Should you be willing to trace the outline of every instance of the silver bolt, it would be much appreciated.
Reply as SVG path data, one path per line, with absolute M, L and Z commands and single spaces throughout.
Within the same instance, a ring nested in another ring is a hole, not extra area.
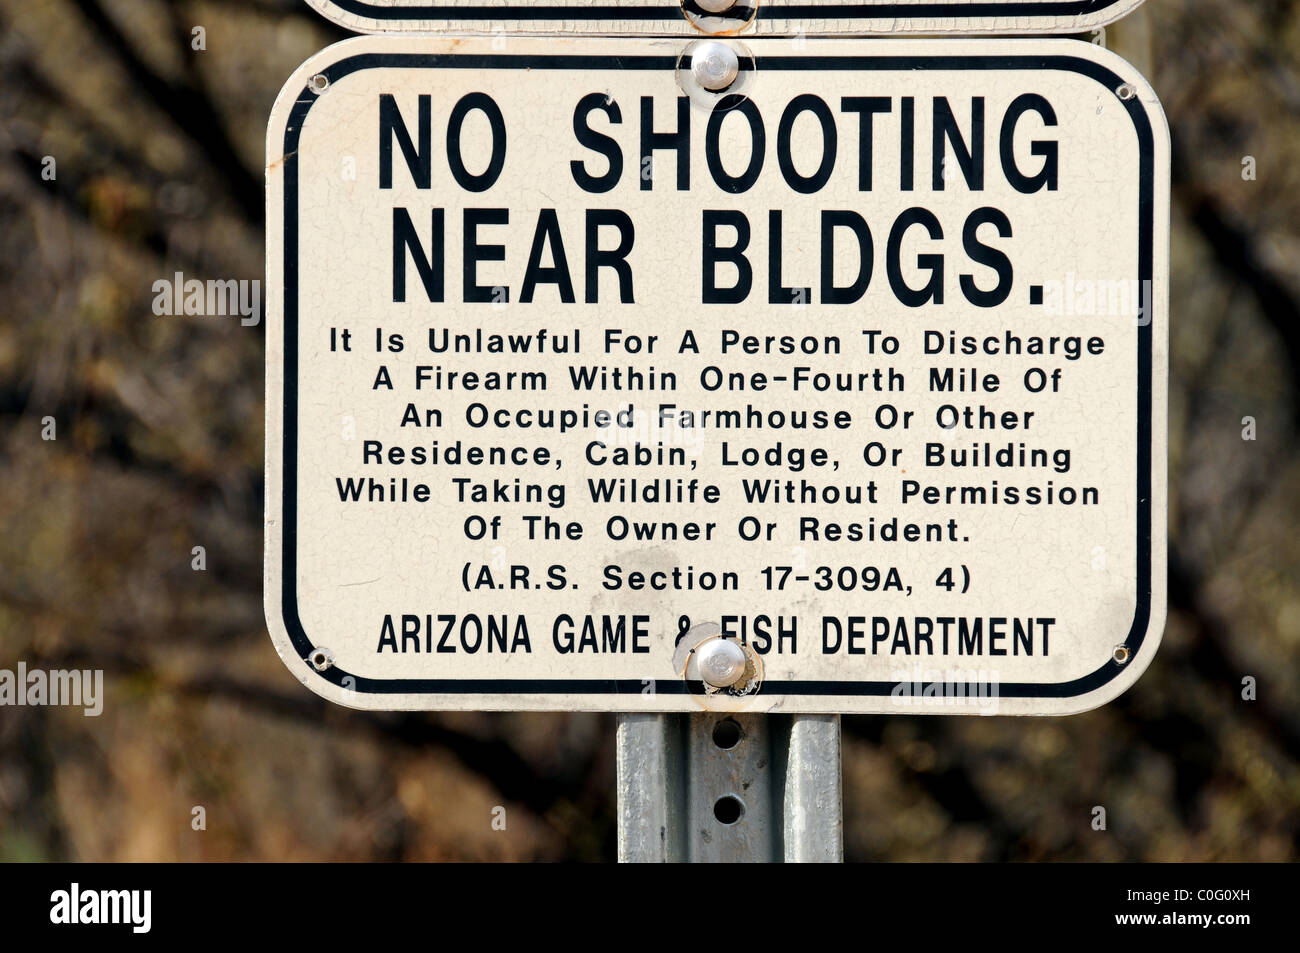
M 707 41 L 699 44 L 691 51 L 692 72 L 695 79 L 703 88 L 713 91 L 720 91 L 726 89 L 736 81 L 739 71 L 739 64 L 737 55 L 732 48 L 718 41 Z
M 334 661 L 332 653 L 327 648 L 321 647 L 316 647 L 308 656 L 308 661 L 311 666 L 319 672 L 323 672 L 331 667 Z
M 736 0 L 696 0 L 699 7 L 707 12 L 717 14 L 723 13 L 735 6 Z
M 736 683 L 744 674 L 748 666 L 747 655 L 738 643 L 723 638 L 714 638 L 705 643 L 697 650 L 697 659 L 700 673 L 703 681 L 716 688 L 726 688 Z

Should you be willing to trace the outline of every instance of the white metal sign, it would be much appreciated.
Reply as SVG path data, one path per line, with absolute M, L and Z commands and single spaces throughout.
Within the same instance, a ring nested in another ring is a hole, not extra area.
M 1141 4 L 1142 0 L 877 0 L 820 0 L 816 2 L 786 2 L 782 0 L 649 0 L 640 3 L 611 0 L 392 0 L 308 0 L 321 14 L 349 29 L 365 33 L 463 31 L 507 34 L 529 32 L 663 35 L 707 33 L 808 35 L 847 34 L 957 34 L 1069 33 L 1095 29 L 1120 18 Z
M 1151 661 L 1165 620 L 1168 131 L 1153 92 L 1128 64 L 1100 48 L 1073 40 L 733 41 L 740 75 L 723 94 L 696 85 L 689 41 L 576 38 L 511 40 L 363 37 L 332 46 L 300 67 L 276 102 L 268 133 L 268 254 L 266 611 L 274 643 L 295 676 L 331 700 L 360 708 L 828 711 L 1048 714 L 1087 710 L 1121 693 Z

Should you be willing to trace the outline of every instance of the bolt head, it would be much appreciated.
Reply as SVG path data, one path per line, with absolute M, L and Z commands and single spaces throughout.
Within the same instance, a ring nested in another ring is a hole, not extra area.
M 722 42 L 714 41 L 706 41 L 697 45 L 691 52 L 692 73 L 696 81 L 704 88 L 711 91 L 720 91 L 729 87 L 736 81 L 739 71 L 738 56 L 732 48 Z
M 719 14 L 725 12 L 735 6 L 737 0 L 696 0 L 699 7 L 709 13 Z
M 744 674 L 748 666 L 747 655 L 738 643 L 726 639 L 716 638 L 705 642 L 697 651 L 697 661 L 702 679 L 711 686 L 717 688 L 725 688 L 734 685 Z

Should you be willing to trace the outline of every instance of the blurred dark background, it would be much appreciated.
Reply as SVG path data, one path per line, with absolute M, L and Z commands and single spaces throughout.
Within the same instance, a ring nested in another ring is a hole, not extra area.
M 282 81 L 307 56 L 343 35 L 299 0 L 0 0 L 0 668 L 104 668 L 108 702 L 98 719 L 64 708 L 0 708 L 0 860 L 256 860 L 337 859 L 608 860 L 614 857 L 613 716 L 584 714 L 361 714 L 329 706 L 298 685 L 273 652 L 262 618 L 263 329 L 228 318 L 155 317 L 151 284 L 162 277 L 262 278 L 264 122 Z M 1295 860 L 1300 849 L 1300 572 L 1297 374 L 1300 360 L 1300 3 L 1280 0 L 1149 0 L 1139 14 L 1107 30 L 1106 43 L 1141 68 L 1161 95 L 1173 130 L 1170 617 L 1162 649 L 1139 685 L 1106 708 L 1066 719 L 859 717 L 845 718 L 846 857 L 851 860 Z M 1107 807 L 1108 831 L 1092 830 L 1092 806 Z M 507 831 L 491 829 L 493 806 L 507 807 Z M 206 547 L 207 571 L 191 570 L 193 546 Z M 41 440 L 42 418 L 56 418 L 57 441 Z M 1242 700 L 1242 679 L 1257 679 L 1257 699 Z M 1243 417 L 1255 418 L 1257 440 L 1242 440 Z M 207 830 L 192 830 L 194 807 L 204 807 Z M 43 178 L 44 156 L 55 157 L 56 178 Z M 207 49 L 192 49 L 200 25 Z

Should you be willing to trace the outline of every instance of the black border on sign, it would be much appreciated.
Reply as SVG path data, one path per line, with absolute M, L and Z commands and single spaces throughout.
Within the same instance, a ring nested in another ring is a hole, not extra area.
M 284 297 L 283 452 L 281 586 L 281 615 L 289 638 L 303 661 L 315 648 L 303 628 L 297 608 L 296 573 L 297 540 L 298 290 L 298 143 L 307 114 L 319 97 L 304 86 L 290 110 L 284 135 L 283 248 Z M 1152 596 L 1151 550 L 1152 402 L 1152 341 L 1155 313 L 1138 326 L 1137 592 L 1134 621 L 1124 642 L 1131 654 L 1124 666 L 1112 658 L 1087 675 L 1061 683 L 1000 683 L 997 688 L 1000 698 L 1073 698 L 1105 686 L 1133 663 L 1143 645 L 1150 621 Z M 1059 70 L 1089 76 L 1113 94 L 1126 81 L 1104 65 L 1072 55 L 1004 55 L 812 56 L 764 56 L 763 68 L 792 71 L 835 69 L 884 70 L 944 69 Z M 352 73 L 370 68 L 517 69 L 591 70 L 606 69 L 676 69 L 676 58 L 669 56 L 370 53 L 348 57 L 320 71 L 334 84 Z M 382 695 L 489 694 L 641 695 L 645 686 L 644 679 L 375 679 L 353 675 L 334 665 L 317 675 L 330 683 L 356 692 Z M 1126 101 L 1115 98 L 1133 120 L 1139 141 L 1139 287 L 1151 287 L 1154 262 L 1154 136 L 1150 119 L 1137 96 Z M 897 681 L 765 680 L 761 695 L 816 696 L 883 696 L 893 693 Z M 656 677 L 655 693 L 672 695 L 699 694 L 700 684 Z
M 1012 0 L 1008 2 L 943 2 L 906 3 L 857 3 L 828 6 L 823 3 L 760 3 L 758 11 L 758 20 L 831 19 L 889 20 L 950 17 L 958 19 L 1046 16 L 1068 17 L 1100 13 L 1129 2 L 1125 0 Z M 580 7 L 483 3 L 463 6 L 450 4 L 424 3 L 402 6 L 376 5 L 365 0 L 325 0 L 348 14 L 378 21 L 420 20 L 447 21 L 519 20 L 523 21 L 574 20 L 625 20 L 641 22 L 677 21 L 683 15 L 677 4 L 645 5 L 606 4 Z

